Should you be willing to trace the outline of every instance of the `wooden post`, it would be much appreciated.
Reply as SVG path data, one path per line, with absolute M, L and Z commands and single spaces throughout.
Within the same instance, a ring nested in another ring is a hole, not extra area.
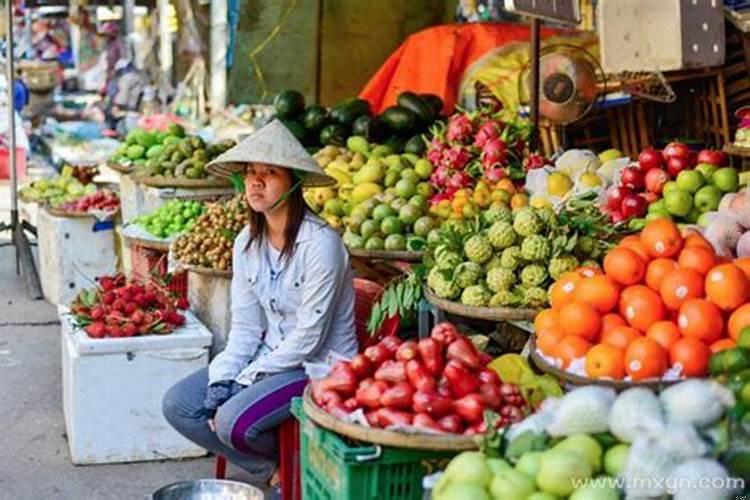
M 540 27 L 541 21 L 534 16 L 531 20 L 531 34 L 530 53 L 531 69 L 530 78 L 531 82 L 530 97 L 530 116 L 533 127 L 530 139 L 530 149 L 533 151 L 537 149 L 539 138 L 539 108 L 540 98 L 539 94 L 540 76 Z

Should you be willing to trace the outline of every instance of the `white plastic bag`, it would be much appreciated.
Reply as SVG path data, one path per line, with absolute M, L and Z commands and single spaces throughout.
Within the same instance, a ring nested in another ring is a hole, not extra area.
M 574 390 L 562 397 L 551 422 L 546 429 L 551 436 L 567 436 L 580 433 L 593 434 L 607 431 L 609 427 L 609 416 L 616 394 L 613 389 L 595 386 L 585 386 Z
M 613 404 L 609 419 L 609 428 L 613 435 L 623 442 L 632 443 L 639 435 L 657 435 L 664 429 L 665 419 L 659 399 L 652 391 L 644 388 L 632 388 L 620 394 Z
M 667 421 L 671 424 L 677 424 L 681 423 L 694 425 L 698 427 L 708 426 L 716 422 L 724 413 L 726 409 L 734 405 L 735 400 L 731 391 L 714 381 L 697 379 L 691 379 L 665 389 L 660 396 Z

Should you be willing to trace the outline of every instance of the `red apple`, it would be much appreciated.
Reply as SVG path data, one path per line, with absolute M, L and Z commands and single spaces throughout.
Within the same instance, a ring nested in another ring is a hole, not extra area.
M 654 148 L 648 148 L 643 150 L 640 154 L 638 158 L 638 162 L 642 171 L 646 172 L 652 169 L 659 168 L 663 165 L 664 159 L 662 155 L 661 151 Z
M 678 174 L 684 170 L 689 168 L 689 162 L 687 158 L 679 157 L 670 157 L 667 161 L 666 168 L 667 172 L 672 179 L 676 178 Z
M 649 205 L 654 202 L 658 200 L 661 196 L 657 194 L 652 192 L 646 192 L 641 194 L 642 197 L 647 201 Z
M 626 219 L 620 211 L 615 211 L 611 213 L 611 219 L 614 224 L 622 222 Z
M 632 217 L 641 217 L 645 215 L 648 207 L 648 203 L 644 197 L 634 194 L 630 194 L 623 199 L 620 211 L 624 218 L 628 219 Z
M 608 190 L 606 194 L 607 202 L 607 208 L 611 211 L 615 212 L 620 210 L 620 207 L 624 198 L 628 195 L 632 194 L 632 190 L 624 186 L 614 186 Z
M 661 194 L 665 183 L 670 180 L 668 173 L 660 168 L 655 168 L 648 171 L 645 176 L 645 185 L 647 190 L 652 193 Z
M 699 152 L 697 158 L 697 163 L 707 163 L 718 167 L 725 166 L 728 162 L 728 156 L 724 152 L 717 150 L 712 150 L 704 149 Z
M 620 174 L 621 184 L 634 190 L 639 191 L 645 188 L 645 184 L 644 175 L 640 168 L 634 166 L 630 166 L 623 169 Z
M 689 161 L 690 151 L 689 147 L 685 144 L 677 142 L 672 142 L 665 147 L 663 151 L 663 155 L 666 160 L 677 157 L 678 158 L 682 158 Z

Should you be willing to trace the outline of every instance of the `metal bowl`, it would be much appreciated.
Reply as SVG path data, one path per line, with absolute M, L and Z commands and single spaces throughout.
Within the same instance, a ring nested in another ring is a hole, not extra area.
M 163 487 L 152 494 L 152 500 L 264 500 L 264 494 L 262 490 L 254 486 L 236 481 L 207 479 L 178 482 Z

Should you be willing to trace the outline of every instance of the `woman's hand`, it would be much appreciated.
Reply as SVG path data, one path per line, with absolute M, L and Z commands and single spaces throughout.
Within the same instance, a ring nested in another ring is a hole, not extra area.
M 215 433 L 216 432 L 216 428 L 215 423 L 213 418 L 207 420 L 207 423 L 210 430 Z

